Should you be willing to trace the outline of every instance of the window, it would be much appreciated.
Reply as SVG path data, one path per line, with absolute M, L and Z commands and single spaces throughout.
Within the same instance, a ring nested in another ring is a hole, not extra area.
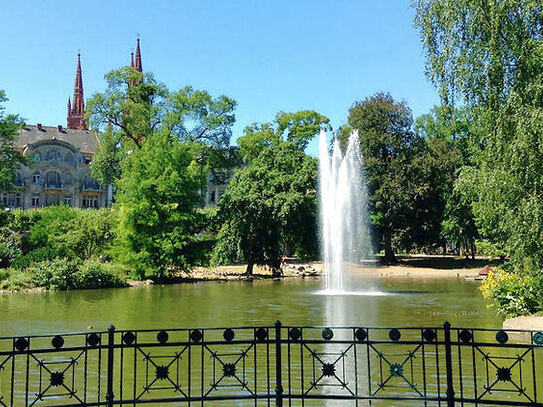
M 17 207 L 21 207 L 21 198 L 20 194 L 16 194 L 15 201 L 16 199 L 16 205 Z
M 32 199 L 32 206 L 34 207 L 38 207 L 40 204 L 40 200 L 39 196 L 33 196 Z
M 16 173 L 16 178 L 15 182 L 16 186 L 24 186 L 24 179 L 21 173 L 19 172 Z
M 211 191 L 210 196 L 210 202 L 215 202 L 215 191 Z
M 71 206 L 71 196 L 67 195 L 64 198 L 64 204 L 70 206 Z
M 38 184 L 40 183 L 40 173 L 38 172 L 34 172 L 33 177 L 33 183 Z
M 46 179 L 47 187 L 56 188 L 60 188 L 61 186 L 60 180 L 60 176 L 57 172 L 51 171 L 46 174 Z

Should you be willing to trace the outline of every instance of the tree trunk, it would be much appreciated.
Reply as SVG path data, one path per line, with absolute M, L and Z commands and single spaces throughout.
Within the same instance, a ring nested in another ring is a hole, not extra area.
M 248 262 L 246 270 L 245 275 L 252 276 L 253 274 L 253 269 L 254 263 L 252 260 Z
M 392 240 L 391 233 L 389 232 L 385 232 L 384 235 L 384 243 L 385 255 L 384 259 L 386 263 L 390 264 L 394 264 L 397 263 L 397 260 L 394 254 L 394 253 L 391 240 Z

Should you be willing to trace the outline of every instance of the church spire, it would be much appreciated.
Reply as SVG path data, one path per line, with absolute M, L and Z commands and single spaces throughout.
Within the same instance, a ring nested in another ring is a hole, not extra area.
M 134 67 L 140 72 L 143 72 L 142 67 L 142 62 L 140 46 L 140 40 L 141 39 L 137 38 L 136 52 L 135 57 L 135 63 Z
M 81 64 L 80 58 L 80 54 L 78 52 L 78 59 L 77 64 L 75 81 L 73 99 L 73 105 L 70 104 L 70 99 L 68 102 L 68 110 L 67 125 L 68 129 L 75 129 L 86 130 L 87 128 L 84 118 L 85 109 L 84 104 L 83 86 Z
M 135 53 L 131 52 L 131 62 L 130 67 L 133 68 L 135 67 L 134 62 L 134 54 Z

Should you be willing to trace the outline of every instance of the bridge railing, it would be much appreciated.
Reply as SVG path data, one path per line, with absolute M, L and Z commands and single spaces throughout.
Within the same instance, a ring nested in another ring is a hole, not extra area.
M 497 330 L 452 327 L 447 323 L 439 327 L 322 327 L 284 326 L 278 323 L 268 326 L 149 330 L 117 330 L 112 326 L 106 331 L 75 334 L 10 337 L 0 338 L 0 406 L 109 406 L 145 404 L 149 405 L 224 406 L 392 406 L 543 406 L 543 331 Z

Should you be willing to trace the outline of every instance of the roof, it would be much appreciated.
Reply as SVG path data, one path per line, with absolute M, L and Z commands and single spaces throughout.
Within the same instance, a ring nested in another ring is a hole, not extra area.
M 38 125 L 24 125 L 22 129 L 19 132 L 19 136 L 16 142 L 16 147 L 23 148 L 28 145 L 34 144 L 38 142 L 48 141 L 52 141 L 56 140 L 70 144 L 77 148 L 83 153 L 88 153 L 93 154 L 98 150 L 99 142 L 96 133 L 88 130 L 70 129 L 64 128 L 63 126 L 60 132 L 58 127 L 48 126 L 41 126 L 41 130 L 38 130 Z

